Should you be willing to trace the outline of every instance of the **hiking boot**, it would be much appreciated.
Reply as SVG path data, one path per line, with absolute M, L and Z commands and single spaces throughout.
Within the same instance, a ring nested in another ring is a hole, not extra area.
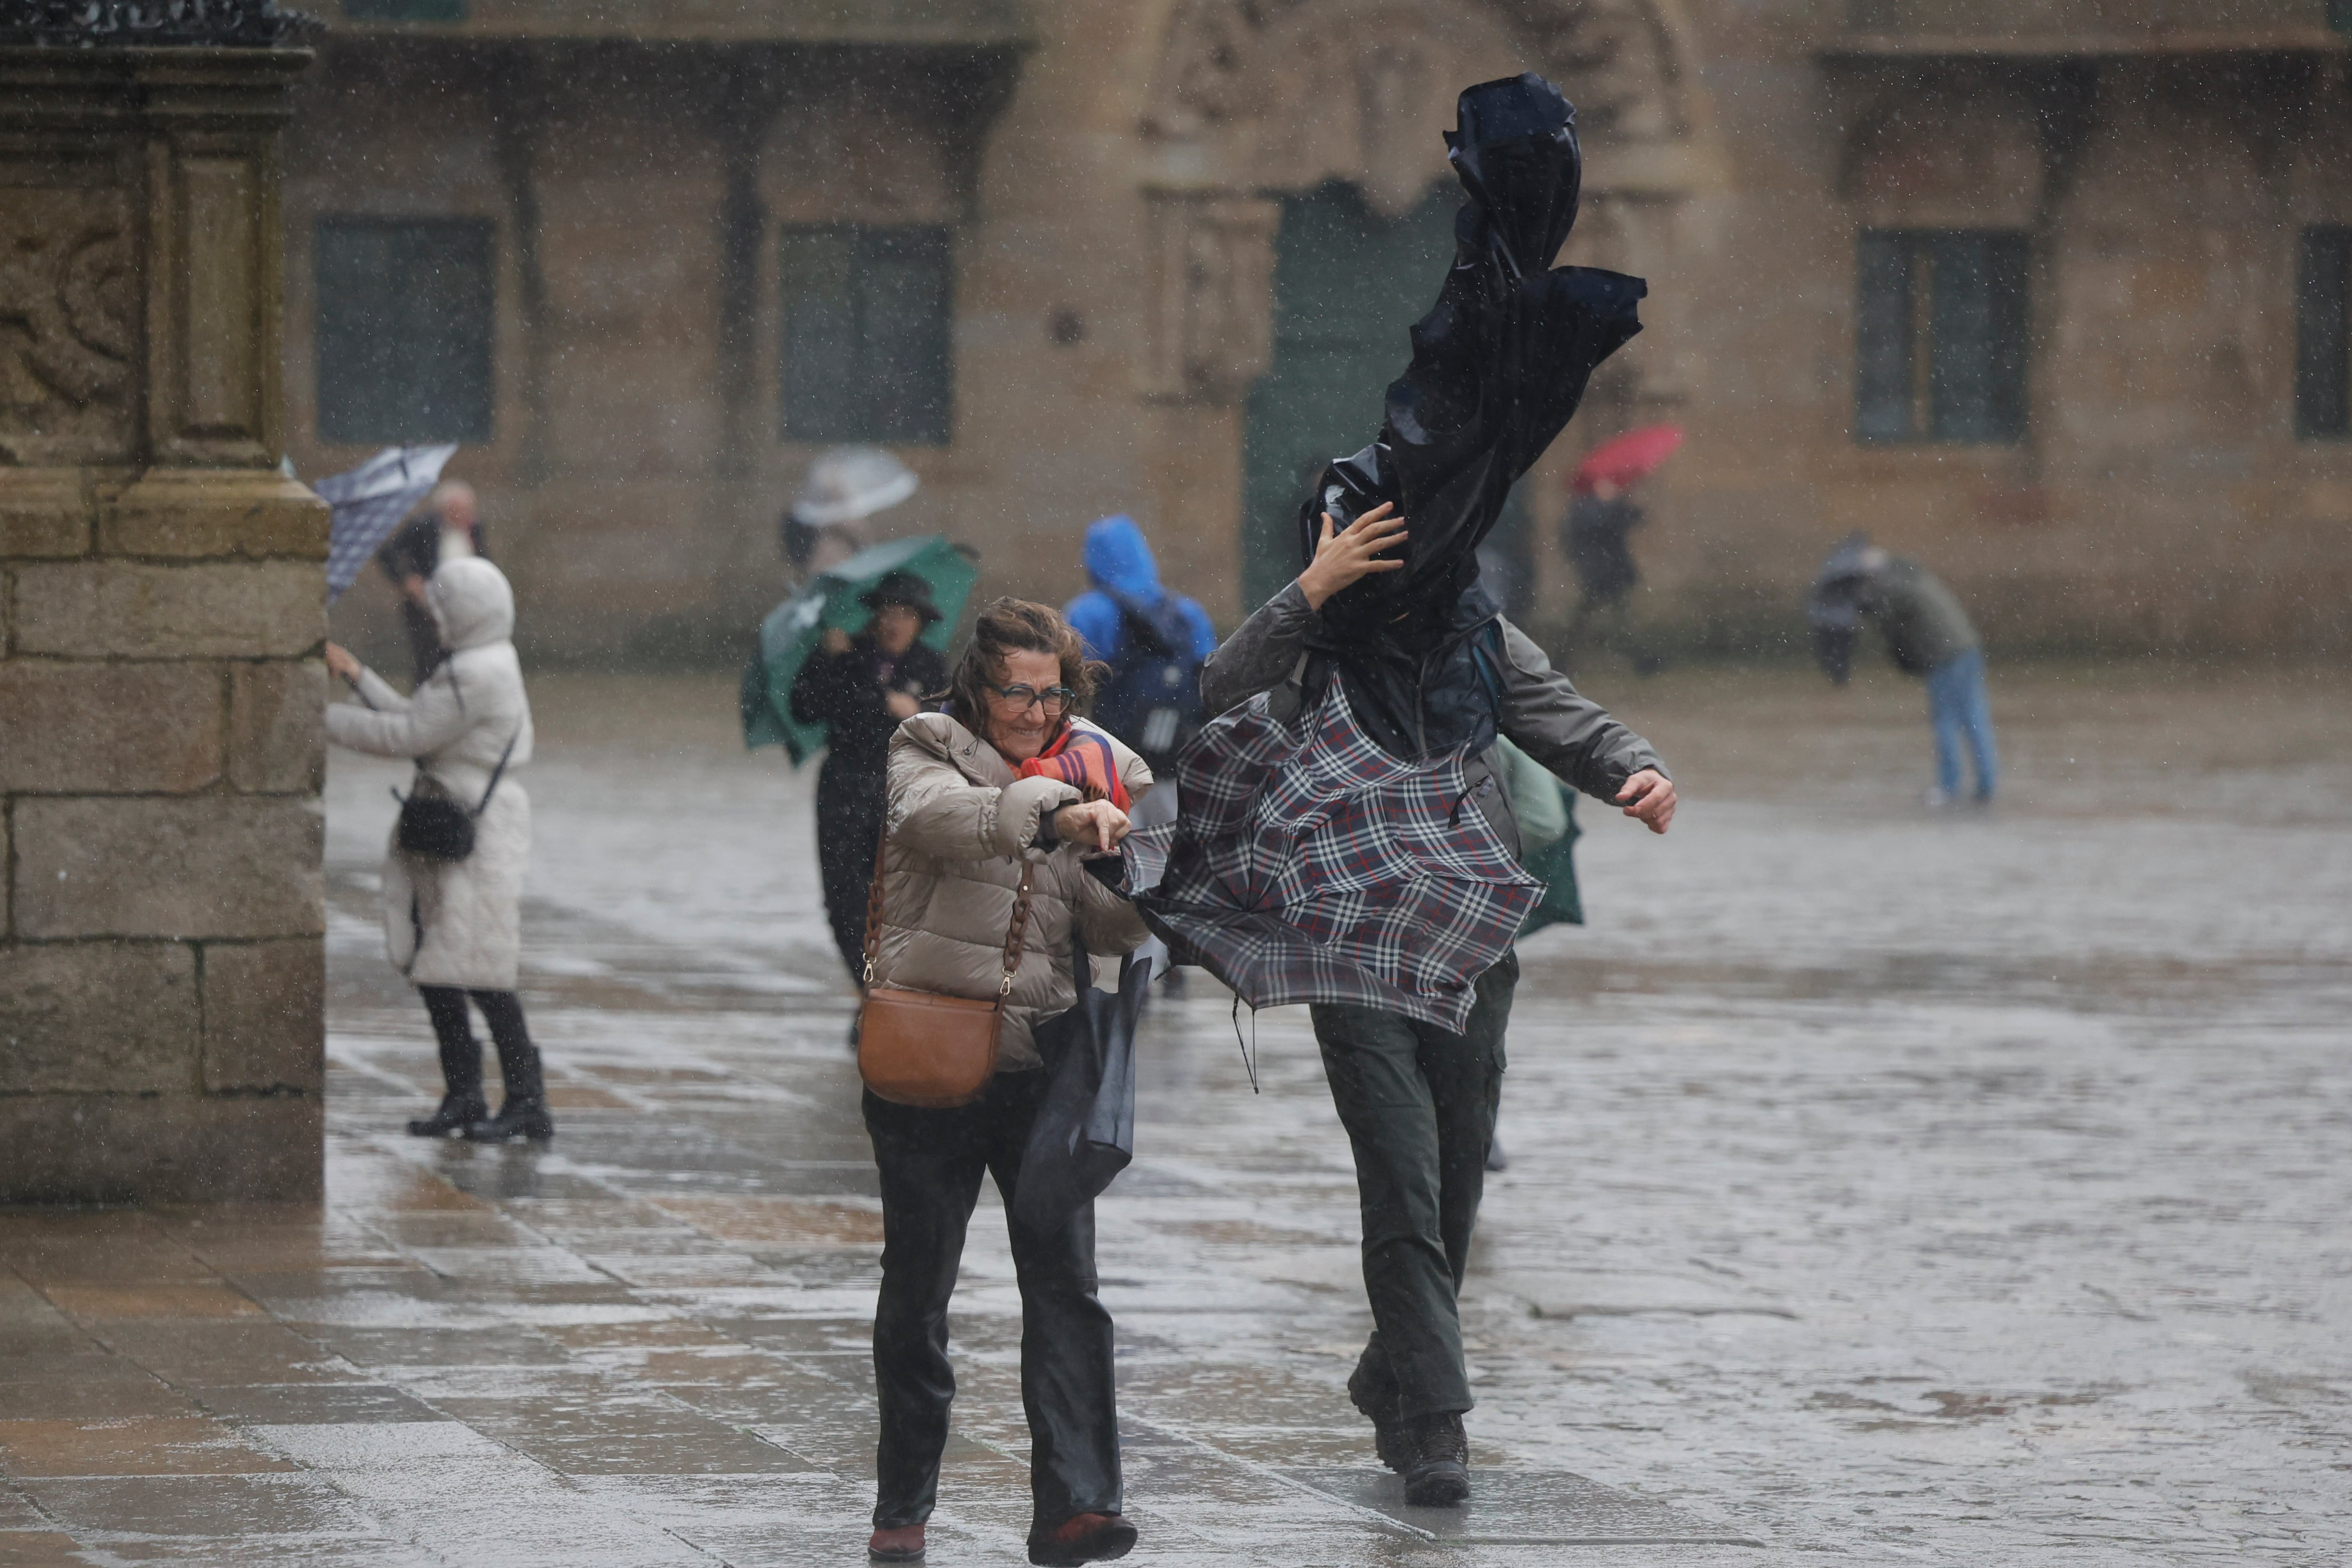
M 469 1095 L 452 1092 L 446 1094 L 436 1112 L 431 1117 L 409 1120 L 405 1129 L 411 1136 L 440 1138 L 463 1131 L 472 1123 L 488 1116 L 486 1100 L 478 1092 Z
M 1411 1423 L 1412 1458 L 1404 1471 L 1405 1501 L 1417 1507 L 1456 1506 L 1465 1500 L 1470 1491 L 1467 1441 L 1461 1414 L 1452 1413 L 1422 1416 Z
M 536 1142 L 551 1141 L 554 1134 L 553 1121 L 543 1099 L 536 1097 L 509 1098 L 496 1116 L 476 1120 L 465 1129 L 464 1135 L 468 1142 L 502 1143 L 523 1138 Z
M 1401 1392 L 1386 1354 L 1376 1339 L 1368 1344 L 1348 1381 L 1347 1389 L 1353 1405 L 1375 1425 L 1376 1452 L 1382 1465 L 1402 1474 L 1412 1461 L 1409 1430 L 1400 1410 Z
M 870 1537 L 868 1548 L 870 1561 L 887 1563 L 910 1563 L 921 1561 L 925 1554 L 925 1524 L 916 1524 L 876 1529 Z
M 1043 1568 L 1075 1568 L 1090 1562 L 1114 1560 L 1124 1556 L 1136 1544 L 1139 1534 L 1137 1528 L 1117 1513 L 1080 1513 L 1048 1533 L 1032 1535 L 1028 1542 L 1028 1561 Z

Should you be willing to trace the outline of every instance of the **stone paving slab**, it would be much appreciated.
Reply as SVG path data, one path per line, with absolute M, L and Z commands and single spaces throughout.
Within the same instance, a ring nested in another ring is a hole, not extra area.
M 1360 1468 L 1283 1470 L 1284 1479 L 1394 1521 L 1426 1539 L 1449 1546 L 1763 1545 L 1753 1537 L 1679 1510 L 1606 1487 L 1570 1472 L 1501 1470 L 1475 1467 L 1473 1498 L 1462 1508 L 1416 1507 L 1404 1499 L 1402 1478 L 1391 1472 Z

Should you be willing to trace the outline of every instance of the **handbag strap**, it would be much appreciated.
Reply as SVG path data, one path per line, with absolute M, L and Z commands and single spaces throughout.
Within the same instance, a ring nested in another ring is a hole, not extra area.
M 1002 958 L 1003 970 L 998 995 L 1000 1005 L 1011 993 L 1022 956 L 1026 927 L 1030 917 L 1034 862 L 1024 862 Z M 878 837 L 874 873 L 870 885 L 861 984 L 869 989 L 874 984 L 884 918 L 887 832 Z
M 472 815 L 478 816 L 485 811 L 520 739 L 520 726 L 519 725 L 504 749 L 500 758 L 495 767 L 481 799 Z

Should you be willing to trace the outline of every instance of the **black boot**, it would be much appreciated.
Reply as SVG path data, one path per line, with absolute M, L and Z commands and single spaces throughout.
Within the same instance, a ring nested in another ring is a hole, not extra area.
M 1420 1416 L 1411 1423 L 1412 1460 L 1405 1471 L 1405 1500 L 1412 1505 L 1428 1507 L 1458 1505 L 1467 1499 L 1470 1489 L 1466 1436 L 1459 1412 Z
M 509 1096 L 496 1117 L 478 1118 L 465 1128 L 464 1136 L 468 1142 L 502 1143 L 520 1139 L 546 1142 L 554 1137 L 554 1126 L 544 1100 L 539 1096 L 522 1097 Z
M 409 1120 L 405 1127 L 412 1136 L 439 1138 L 465 1131 L 473 1123 L 488 1116 L 487 1103 L 479 1091 L 469 1094 L 452 1092 L 445 1094 L 437 1110 L 428 1118 Z
M 1368 1343 L 1346 1385 L 1352 1404 L 1375 1426 L 1376 1452 L 1382 1465 L 1402 1473 L 1412 1462 L 1410 1434 L 1400 1410 L 1401 1393 L 1386 1354 L 1375 1334 Z

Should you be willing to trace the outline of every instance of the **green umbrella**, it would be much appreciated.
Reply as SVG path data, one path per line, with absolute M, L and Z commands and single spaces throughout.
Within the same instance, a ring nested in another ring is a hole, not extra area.
M 893 571 L 906 571 L 927 581 L 941 617 L 927 627 L 920 640 L 944 653 L 978 573 L 972 558 L 941 536 L 930 535 L 875 545 L 821 573 L 766 616 L 760 629 L 757 651 L 743 673 L 740 707 L 747 747 L 783 744 L 796 766 L 825 742 L 825 726 L 798 724 L 790 714 L 789 695 L 794 678 L 828 628 L 856 633 L 870 621 L 873 613 L 859 598 Z

